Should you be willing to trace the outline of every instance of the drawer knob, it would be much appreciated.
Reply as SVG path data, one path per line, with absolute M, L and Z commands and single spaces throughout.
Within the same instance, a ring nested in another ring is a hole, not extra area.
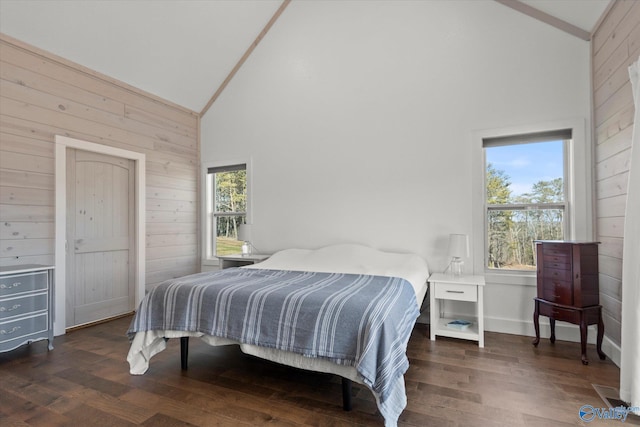
M 446 290 L 447 294 L 448 293 L 463 294 L 464 292 L 465 291 L 450 290 Z
M 5 329 L 0 330 L 0 335 L 9 335 L 13 333 L 14 333 L 20 329 L 20 326 L 16 326 L 9 330 L 10 331 L 4 330 Z
M 19 282 L 15 282 L 13 283 L 8 285 L 4 284 L 0 284 L 0 289 L 10 289 L 15 288 L 21 285 L 23 283 Z
M 4 306 L 0 307 L 0 312 L 10 312 L 15 310 L 21 307 L 21 304 L 15 304 L 10 308 L 8 308 Z

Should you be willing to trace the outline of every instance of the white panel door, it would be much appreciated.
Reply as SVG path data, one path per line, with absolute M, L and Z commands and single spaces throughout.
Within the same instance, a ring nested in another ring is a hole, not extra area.
M 86 151 L 69 149 L 67 155 L 67 243 L 66 324 L 67 328 L 113 317 L 134 311 L 135 302 L 135 242 L 134 237 L 135 201 L 135 163 L 131 160 Z

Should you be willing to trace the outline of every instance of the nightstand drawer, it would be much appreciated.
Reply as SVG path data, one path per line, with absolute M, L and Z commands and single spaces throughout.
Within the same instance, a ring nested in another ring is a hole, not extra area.
M 474 302 L 478 300 L 477 289 L 477 285 L 469 285 L 445 283 L 436 283 L 435 290 L 435 298 L 439 299 L 469 301 Z
M 48 273 L 44 271 L 42 272 L 18 274 L 5 276 L 0 278 L 0 296 L 6 296 L 19 294 L 36 290 L 47 290 L 48 286 Z

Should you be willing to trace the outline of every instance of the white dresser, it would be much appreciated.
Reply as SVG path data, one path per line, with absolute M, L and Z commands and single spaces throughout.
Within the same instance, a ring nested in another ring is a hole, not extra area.
M 53 349 L 53 266 L 26 264 L 25 265 L 0 267 L 0 352 L 10 351 L 24 344 L 30 343 L 38 340 L 47 339 L 49 351 Z

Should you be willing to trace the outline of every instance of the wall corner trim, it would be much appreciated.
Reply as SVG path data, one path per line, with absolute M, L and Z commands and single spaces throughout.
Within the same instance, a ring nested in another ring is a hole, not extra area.
M 204 116 L 226 87 L 254 50 L 271 28 L 292 0 L 283 0 L 281 5 L 259 34 L 227 76 L 213 95 L 209 101 L 200 113 L 200 117 Z
M 591 33 L 568 22 L 546 13 L 518 0 L 494 0 L 503 5 L 511 8 L 526 15 L 545 23 L 585 41 L 591 41 Z

